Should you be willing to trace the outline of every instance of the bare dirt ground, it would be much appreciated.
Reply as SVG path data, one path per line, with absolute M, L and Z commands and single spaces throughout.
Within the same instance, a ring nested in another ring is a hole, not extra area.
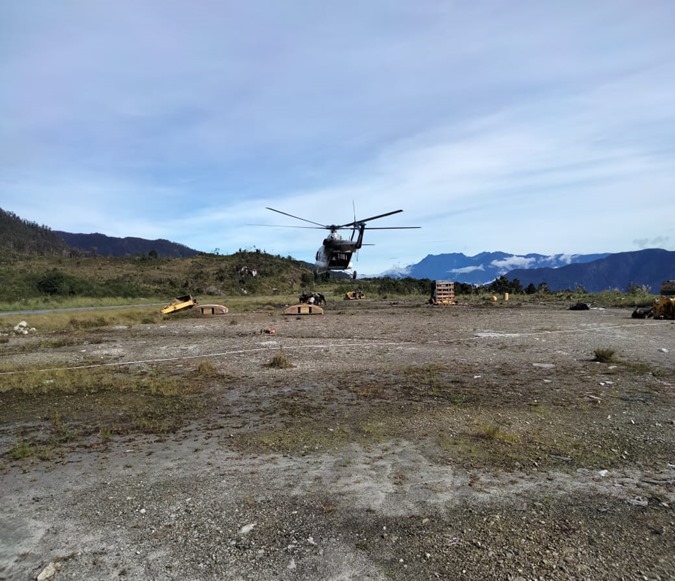
M 53 579 L 309 580 L 550 579 L 675 579 L 675 326 L 671 321 L 632 320 L 627 309 L 569 311 L 567 305 L 501 304 L 443 307 L 408 303 L 346 302 L 329 304 L 324 316 L 282 316 L 282 309 L 209 318 L 178 318 L 164 323 L 84 330 L 66 338 L 12 337 L 0 346 L 3 386 L 0 392 L 0 579 L 31 579 L 54 572 Z M 615 353 L 608 362 L 593 361 L 596 350 Z M 28 387 L 38 366 L 40 388 Z

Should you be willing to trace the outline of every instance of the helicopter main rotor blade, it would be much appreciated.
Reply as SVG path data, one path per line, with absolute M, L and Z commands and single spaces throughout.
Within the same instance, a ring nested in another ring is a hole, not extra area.
M 309 229 L 327 229 L 323 226 L 308 226 L 286 225 L 262 224 L 246 224 L 246 226 L 264 227 L 281 228 Z
M 380 230 L 401 229 L 419 229 L 422 228 L 418 226 L 412 227 L 367 227 L 366 225 L 365 230 Z
M 355 220 L 351 223 L 345 224 L 338 227 L 341 228 L 360 225 L 359 224 L 374 220 L 395 214 L 403 212 L 403 209 L 398 210 L 389 212 L 382 214 L 359 220 Z
M 297 216 L 269 207 L 266 208 L 266 209 L 285 215 L 289 217 L 310 223 L 325 229 L 330 227 L 307 219 L 305 219 Z

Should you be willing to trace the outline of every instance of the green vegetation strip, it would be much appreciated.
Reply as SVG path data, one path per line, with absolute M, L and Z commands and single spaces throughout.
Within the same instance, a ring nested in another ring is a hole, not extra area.
M 14 425 L 18 436 L 16 444 L 6 453 L 12 459 L 33 456 L 43 458 L 51 456 L 67 444 L 78 445 L 87 442 L 95 444 L 105 443 L 113 434 L 142 433 L 163 434 L 176 431 L 201 412 L 206 404 L 202 392 L 217 376 L 212 365 L 206 362 L 180 375 L 171 375 L 154 369 L 132 372 L 128 368 L 112 369 L 38 371 L 28 375 L 0 375 L 0 425 Z

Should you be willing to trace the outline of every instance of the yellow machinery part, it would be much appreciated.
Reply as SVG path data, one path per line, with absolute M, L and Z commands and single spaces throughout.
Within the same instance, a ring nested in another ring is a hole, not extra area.
M 675 297 L 667 297 L 663 296 L 654 300 L 652 312 L 654 319 L 664 319 L 675 320 Z

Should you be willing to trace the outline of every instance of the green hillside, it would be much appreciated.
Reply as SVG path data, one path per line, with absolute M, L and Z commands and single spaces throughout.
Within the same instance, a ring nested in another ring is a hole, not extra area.
M 83 257 L 5 256 L 0 260 L 0 301 L 13 302 L 23 299 L 72 297 L 76 296 L 140 298 L 151 297 L 172 297 L 185 294 L 222 296 L 227 295 L 270 294 L 277 292 L 296 292 L 303 285 L 311 285 L 314 277 L 310 267 L 301 262 L 260 252 L 242 252 L 231 255 L 200 255 L 195 257 L 174 259 L 140 257 L 136 258 Z
M 102 256 L 95 252 L 85 252 L 67 245 L 58 233 L 54 232 L 48 227 L 29 222 L 10 212 L 0 209 L 0 301 L 13 304 L 38 299 L 57 299 L 77 297 L 165 298 L 185 294 L 222 296 L 227 295 L 247 295 L 295 292 L 303 286 L 313 285 L 314 278 L 311 268 L 308 264 L 288 258 L 270 255 L 260 251 L 240 251 L 232 255 L 218 255 L 198 254 L 194 256 L 164 259 L 159 251 L 123 257 Z

